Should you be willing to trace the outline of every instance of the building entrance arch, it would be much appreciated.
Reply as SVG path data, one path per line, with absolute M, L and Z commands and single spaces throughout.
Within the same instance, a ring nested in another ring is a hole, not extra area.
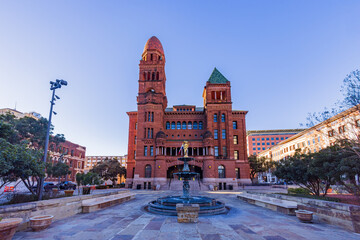
M 182 164 L 180 165 L 176 165 L 168 167 L 167 172 L 167 177 L 168 179 L 172 179 L 176 177 L 173 174 L 178 172 L 182 170 L 184 165 Z M 189 164 L 190 171 L 193 172 L 199 173 L 199 176 L 201 180 L 203 177 L 203 171 L 201 167 L 194 165 Z

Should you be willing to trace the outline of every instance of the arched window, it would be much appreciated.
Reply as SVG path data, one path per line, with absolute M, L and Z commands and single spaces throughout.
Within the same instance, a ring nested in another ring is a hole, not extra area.
M 156 75 L 156 80 L 159 80 L 159 72 L 157 72 Z
M 199 128 L 200 130 L 203 129 L 203 122 L 201 120 L 199 123 Z
M 196 121 L 194 121 L 193 125 L 193 129 L 198 129 L 198 125 Z
M 214 114 L 214 118 L 213 116 L 214 119 L 214 122 L 217 122 L 217 114 Z
M 147 75 L 149 76 L 147 76 L 147 80 L 150 80 L 150 73 L 149 71 Z
M 192 129 L 192 122 L 190 120 L 188 123 L 188 129 Z
M 155 80 L 155 72 L 152 72 L 152 80 Z
M 182 129 L 186 129 L 186 122 L 184 120 L 182 123 Z
M 225 122 L 225 114 L 222 114 L 221 117 L 221 122 Z
M 172 122 L 171 125 L 171 129 L 174 130 L 175 128 L 175 122 Z
M 143 80 L 146 80 L 146 72 L 143 72 Z
M 170 122 L 168 120 L 166 123 L 166 129 L 170 129 Z
M 181 129 L 181 122 L 179 120 L 177 123 L 177 129 Z
M 222 165 L 221 164 L 218 168 L 218 178 L 225 178 L 225 167 Z
M 151 178 L 151 173 L 152 169 L 151 168 L 151 164 L 150 166 L 149 164 L 145 166 L 145 178 Z

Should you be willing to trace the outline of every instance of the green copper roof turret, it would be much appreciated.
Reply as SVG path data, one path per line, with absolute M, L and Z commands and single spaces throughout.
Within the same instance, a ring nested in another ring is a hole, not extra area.
M 227 83 L 228 81 L 215 67 L 208 81 L 209 83 L 216 84 L 220 84 Z

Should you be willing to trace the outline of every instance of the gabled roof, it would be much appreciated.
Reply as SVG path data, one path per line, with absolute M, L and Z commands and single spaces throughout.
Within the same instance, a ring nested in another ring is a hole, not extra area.
M 215 67 L 208 81 L 209 83 L 216 84 L 220 84 L 227 83 L 228 81 Z

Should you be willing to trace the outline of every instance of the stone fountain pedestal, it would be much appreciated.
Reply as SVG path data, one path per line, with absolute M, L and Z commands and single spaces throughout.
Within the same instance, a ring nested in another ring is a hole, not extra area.
M 177 204 L 176 207 L 177 215 L 177 219 L 179 223 L 196 223 L 198 222 L 198 218 L 200 207 L 198 204 Z

